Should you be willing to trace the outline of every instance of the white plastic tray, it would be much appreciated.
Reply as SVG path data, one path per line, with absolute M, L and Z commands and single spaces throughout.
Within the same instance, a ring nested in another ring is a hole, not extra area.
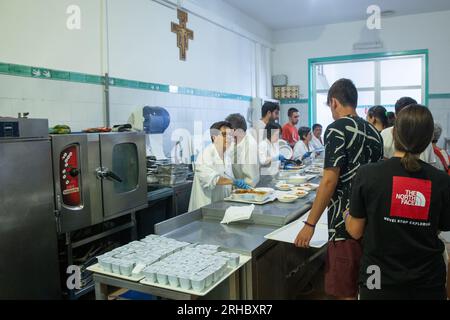
M 197 296 L 204 296 L 206 295 L 220 284 L 249 261 L 251 260 L 251 257 L 246 255 L 240 255 L 240 260 L 238 266 L 234 268 L 228 267 L 225 273 L 219 280 L 215 282 L 210 286 L 206 288 L 202 291 L 197 291 L 193 289 L 186 290 L 180 287 L 175 287 L 168 285 L 164 285 L 150 281 L 145 278 L 139 282 L 142 284 L 170 290 L 178 292 L 185 293 Z
M 309 212 L 297 220 L 274 231 L 265 236 L 265 238 L 277 241 L 290 243 L 294 243 L 298 232 L 302 229 L 304 225 L 303 221 L 306 221 L 309 215 L 310 211 Z M 327 210 L 325 210 L 317 224 L 316 229 L 312 238 L 310 242 L 310 247 L 315 248 L 320 248 L 327 244 L 329 235 L 328 234 L 328 225 Z
M 264 201 L 261 202 L 252 200 L 236 199 L 230 196 L 230 197 L 224 199 L 224 201 L 235 202 L 250 204 L 262 205 L 265 204 L 275 201 L 277 198 L 275 194 L 272 195 Z
M 103 269 L 98 263 L 96 264 L 91 266 L 86 269 L 88 270 L 97 273 L 105 275 L 112 276 L 118 278 L 135 282 L 138 282 L 144 278 L 144 276 L 142 275 L 138 275 L 126 276 L 115 273 L 110 272 L 103 270 Z

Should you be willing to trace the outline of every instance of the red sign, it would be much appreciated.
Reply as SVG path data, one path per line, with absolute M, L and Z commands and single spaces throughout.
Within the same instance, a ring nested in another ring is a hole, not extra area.
M 431 189 L 432 185 L 431 181 L 419 179 L 403 177 L 394 177 L 393 182 L 390 217 L 397 217 L 406 218 L 414 220 L 429 220 L 429 212 L 431 196 Z

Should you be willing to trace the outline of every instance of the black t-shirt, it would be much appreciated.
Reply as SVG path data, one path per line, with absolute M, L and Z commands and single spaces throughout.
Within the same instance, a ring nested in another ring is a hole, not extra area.
M 416 173 L 408 173 L 401 164 L 400 158 L 393 158 L 389 160 L 364 166 L 360 168 L 354 181 L 351 200 L 350 213 L 355 218 L 366 218 L 366 225 L 363 240 L 363 255 L 360 273 L 360 280 L 363 285 L 368 279 L 367 268 L 372 265 L 380 266 L 381 276 L 381 286 L 409 286 L 415 288 L 430 288 L 444 285 L 446 272 L 443 256 L 445 246 L 438 237 L 438 231 L 450 231 L 450 177 L 426 163 L 421 161 L 422 169 Z
M 373 162 L 377 162 L 383 158 L 383 141 L 381 136 L 377 130 L 371 124 L 359 117 L 355 116 L 347 116 L 336 121 L 329 125 L 325 133 L 325 168 L 340 167 L 340 177 L 328 208 L 328 215 L 330 240 L 345 240 L 351 238 L 346 231 L 343 219 L 343 214 L 349 207 L 351 192 L 352 181 L 361 165 Z

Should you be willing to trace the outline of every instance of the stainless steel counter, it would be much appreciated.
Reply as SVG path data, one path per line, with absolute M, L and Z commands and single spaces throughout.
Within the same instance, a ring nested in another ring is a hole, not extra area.
M 210 219 L 202 212 L 206 209 L 204 208 L 198 210 L 160 223 L 155 226 L 155 233 L 163 235 L 181 241 L 185 241 L 191 243 L 197 243 L 218 245 L 225 248 L 244 254 L 254 256 L 257 251 L 268 240 L 263 237 L 278 228 L 277 227 L 252 224 L 233 223 L 228 225 L 221 224 L 218 220 Z
M 307 212 L 311 207 L 315 197 L 316 192 L 314 191 L 307 194 L 309 195 L 292 203 L 283 203 L 276 201 L 262 205 L 256 205 L 250 220 L 244 222 L 244 223 L 265 225 L 279 227 L 283 226 L 297 219 Z M 230 206 L 246 206 L 247 204 L 225 201 L 221 201 L 209 205 L 203 208 L 203 214 L 210 219 L 222 220 L 225 212 Z M 265 176 L 261 180 L 257 187 L 269 187 L 273 188 L 278 181 L 271 177 Z M 321 179 L 315 178 L 310 182 L 319 183 Z
M 313 249 L 300 249 L 291 244 L 276 242 L 263 237 L 282 226 L 300 217 L 310 209 L 316 193 L 312 191 L 308 196 L 290 204 L 283 203 L 276 201 L 263 205 L 257 205 L 253 211 L 251 220 L 234 223 L 226 225 L 220 223 L 227 208 L 231 206 L 241 206 L 246 204 L 222 201 L 160 223 L 155 226 L 155 233 L 181 241 L 193 243 L 214 244 L 252 257 L 251 262 L 244 266 L 240 279 L 241 295 L 244 299 L 290 299 L 295 298 L 295 294 L 304 287 L 321 265 L 321 252 Z M 277 181 L 264 177 L 258 186 L 263 187 L 273 187 Z M 311 182 L 317 183 L 320 179 L 316 179 Z

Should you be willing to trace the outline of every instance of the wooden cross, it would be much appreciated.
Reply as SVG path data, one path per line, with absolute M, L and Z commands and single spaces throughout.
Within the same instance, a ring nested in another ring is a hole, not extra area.
M 177 34 L 177 46 L 180 50 L 180 60 L 185 61 L 186 59 L 186 52 L 188 49 L 188 41 L 194 39 L 194 32 L 186 27 L 187 22 L 188 20 L 188 16 L 187 12 L 177 9 L 177 15 L 179 20 L 179 24 L 172 22 L 171 25 L 171 31 Z

